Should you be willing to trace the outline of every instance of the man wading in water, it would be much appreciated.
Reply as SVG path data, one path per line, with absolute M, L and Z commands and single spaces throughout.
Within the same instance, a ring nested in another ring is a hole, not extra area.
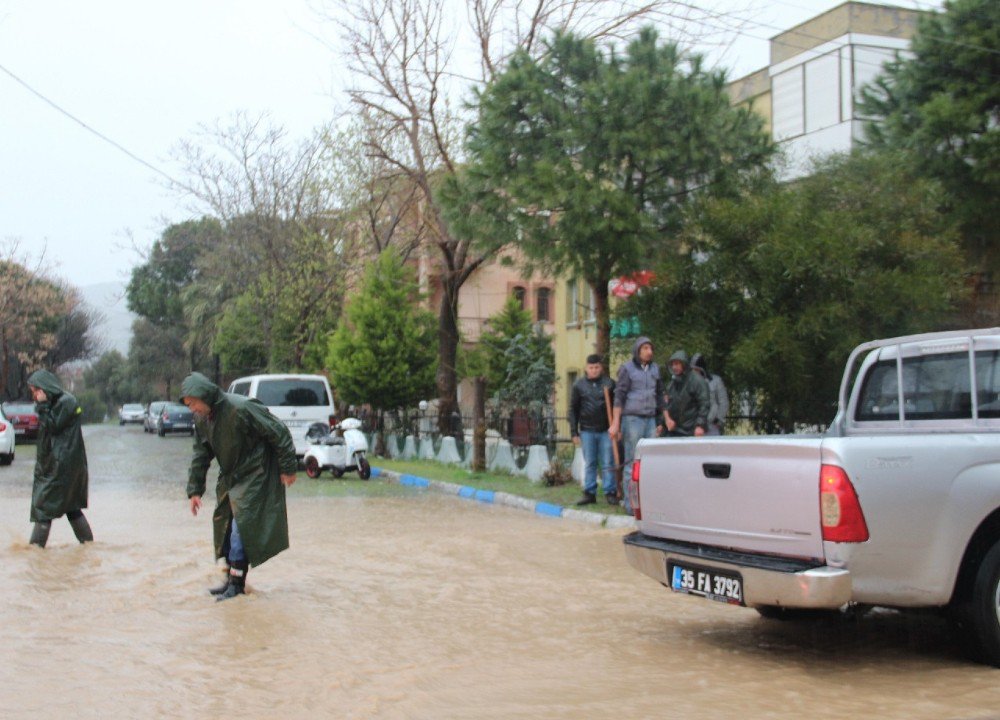
M 224 392 L 200 373 L 192 373 L 183 381 L 181 401 L 195 414 L 196 433 L 187 489 L 192 514 L 197 515 L 206 486 L 207 472 L 213 458 L 219 462 L 220 472 L 217 488 L 217 502 L 213 517 L 215 558 L 228 557 L 230 568 L 227 582 L 209 591 L 221 600 L 244 594 L 248 568 L 257 566 L 289 547 L 285 488 L 295 483 L 297 464 L 293 442 L 288 429 L 257 400 Z
M 30 539 L 31 544 L 44 548 L 49 536 L 52 520 L 65 514 L 80 544 L 93 541 L 92 531 L 82 511 L 88 504 L 88 467 L 80 420 L 82 411 L 75 397 L 63 389 L 57 377 L 49 371 L 39 369 L 28 378 L 29 389 L 36 404 L 39 425 L 30 517 L 35 524 Z

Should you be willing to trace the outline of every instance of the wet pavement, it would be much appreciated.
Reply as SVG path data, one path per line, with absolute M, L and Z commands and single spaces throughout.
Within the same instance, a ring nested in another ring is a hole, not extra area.
M 249 596 L 217 604 L 204 590 L 221 579 L 211 557 L 210 512 L 191 517 L 184 496 L 190 438 L 145 435 L 138 426 L 86 426 L 85 432 L 91 470 L 90 519 L 97 542 L 79 547 L 65 519 L 56 521 L 45 552 L 27 546 L 33 446 L 18 446 L 15 464 L 0 470 L 0 718 L 72 717 L 431 718 L 1000 718 L 1000 671 L 968 663 L 960 656 L 945 622 L 935 615 L 880 611 L 837 621 L 782 623 L 760 619 L 755 612 L 672 594 L 627 566 L 617 531 L 380 482 L 301 478 L 289 492 L 291 549 L 249 573 Z

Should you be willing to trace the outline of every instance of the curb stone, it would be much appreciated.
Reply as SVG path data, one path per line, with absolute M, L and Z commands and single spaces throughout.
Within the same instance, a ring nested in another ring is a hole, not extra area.
M 610 529 L 627 529 L 635 527 L 635 519 L 624 515 L 605 515 L 601 513 L 588 512 L 523 497 L 500 491 L 485 490 L 393 471 L 372 466 L 372 476 L 403 485 L 427 489 L 486 504 L 497 504 L 524 510 L 545 516 L 563 518 Z

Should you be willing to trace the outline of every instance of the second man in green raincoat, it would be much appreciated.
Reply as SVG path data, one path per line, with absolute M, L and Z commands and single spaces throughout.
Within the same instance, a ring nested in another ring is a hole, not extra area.
M 213 458 L 218 461 L 220 469 L 213 523 L 216 558 L 227 557 L 230 565 L 228 580 L 222 587 L 211 590 L 220 600 L 243 594 L 248 569 L 259 565 L 289 547 L 285 488 L 295 482 L 297 466 L 294 445 L 287 427 L 277 419 L 257 400 L 226 393 L 200 373 L 192 373 L 183 381 L 181 401 L 194 412 L 196 420 L 194 454 L 190 468 L 187 492 L 192 513 L 197 515 L 206 486 L 207 472 Z

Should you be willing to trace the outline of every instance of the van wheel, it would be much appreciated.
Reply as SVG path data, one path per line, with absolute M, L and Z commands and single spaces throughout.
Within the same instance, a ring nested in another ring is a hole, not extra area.
M 953 617 L 962 647 L 974 660 L 1000 668 L 1000 542 L 996 542 L 986 554 L 980 564 L 973 581 L 970 599 L 957 607 Z
M 12 464 L 15 458 L 15 451 L 13 450 L 8 454 L 0 454 L 0 465 L 5 466 Z
M 359 457 L 357 464 L 359 477 L 363 480 L 368 480 L 371 476 L 371 467 L 365 457 Z
M 315 457 L 311 456 L 305 458 L 304 465 L 307 476 L 314 479 L 319 478 L 322 472 L 322 468 Z

